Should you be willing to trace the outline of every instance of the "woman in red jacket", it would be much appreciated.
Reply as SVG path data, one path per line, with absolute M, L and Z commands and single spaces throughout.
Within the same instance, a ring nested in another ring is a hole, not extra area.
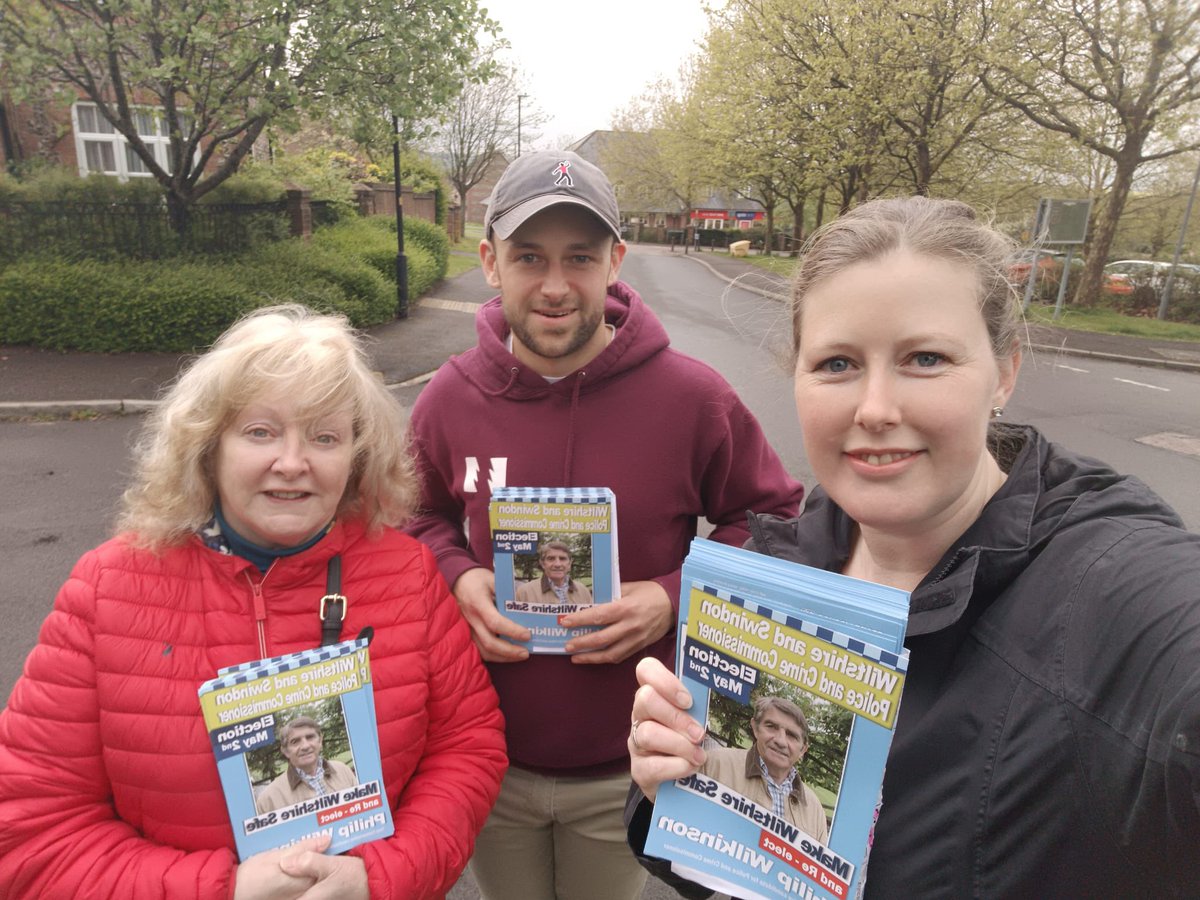
M 347 322 L 293 306 L 259 311 L 232 327 L 173 387 L 147 425 L 116 537 L 83 556 L 63 588 L 0 718 L 0 897 L 341 898 L 442 896 L 457 880 L 496 795 L 506 764 L 501 716 L 489 679 L 428 549 L 392 528 L 411 512 L 417 488 L 398 405 L 372 372 Z M 323 853 L 329 838 L 314 838 L 238 861 L 216 765 L 197 699 L 197 687 L 224 666 L 314 647 L 323 640 L 319 610 L 332 557 L 340 557 L 346 608 L 342 638 L 372 626 L 372 674 L 385 788 L 396 832 L 335 857 Z

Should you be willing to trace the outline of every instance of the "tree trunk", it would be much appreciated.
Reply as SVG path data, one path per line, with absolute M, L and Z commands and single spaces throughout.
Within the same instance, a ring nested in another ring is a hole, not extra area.
M 932 178 L 932 162 L 928 142 L 920 141 L 916 146 L 917 161 L 917 183 L 915 187 L 915 193 L 920 196 L 928 196 L 930 183 Z
M 793 241 L 790 255 L 795 256 L 803 244 L 805 237 L 803 232 L 805 207 L 806 203 L 805 197 L 802 196 L 792 207 L 793 213 Z
M 172 229 L 180 240 L 181 244 L 186 244 L 191 224 L 191 204 L 189 199 L 181 196 L 174 191 L 167 191 L 166 196 L 169 222 Z
M 1103 284 L 1104 268 L 1124 206 L 1128 198 L 1140 153 L 1140 145 L 1132 147 L 1127 144 L 1117 158 L 1114 182 L 1090 243 L 1088 257 L 1073 299 L 1077 306 L 1094 307 L 1101 297 Z

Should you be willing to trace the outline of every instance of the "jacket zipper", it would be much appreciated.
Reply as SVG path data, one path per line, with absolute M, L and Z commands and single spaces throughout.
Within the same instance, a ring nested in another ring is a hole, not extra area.
M 265 633 L 266 608 L 262 592 L 262 586 L 266 576 L 256 582 L 247 570 L 246 577 L 251 587 L 259 650 L 259 658 L 264 659 L 268 657 Z

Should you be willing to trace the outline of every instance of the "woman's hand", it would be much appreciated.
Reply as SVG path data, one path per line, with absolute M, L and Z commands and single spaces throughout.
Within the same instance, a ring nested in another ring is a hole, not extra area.
M 627 742 L 631 759 L 631 775 L 648 799 L 654 800 L 660 783 L 684 777 L 695 772 L 704 761 L 706 755 L 700 745 L 705 730 L 686 710 L 692 706 L 691 697 L 681 681 L 656 659 L 647 657 L 638 662 L 636 672 L 640 686 L 635 695 L 632 714 L 633 726 Z
M 353 856 L 329 856 L 313 851 L 286 856 L 280 864 L 283 871 L 295 877 L 306 877 L 315 879 L 312 887 L 301 895 L 301 900 L 369 900 L 368 882 L 363 860 Z
M 316 883 L 316 877 L 306 874 L 289 874 L 281 867 L 286 858 L 310 851 L 320 853 L 330 845 L 329 835 L 319 835 L 299 842 L 290 846 L 267 851 L 251 856 L 237 867 L 233 900 L 295 900 Z
M 325 854 L 331 839 L 329 835 L 318 835 L 287 847 L 256 854 L 239 865 L 237 870 L 234 900 L 322 900 L 327 897 L 336 900 L 368 900 L 369 896 L 365 867 L 361 859 L 351 856 L 330 856 Z

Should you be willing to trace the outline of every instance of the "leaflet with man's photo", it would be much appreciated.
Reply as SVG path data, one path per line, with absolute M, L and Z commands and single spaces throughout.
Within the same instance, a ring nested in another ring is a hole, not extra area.
M 383 784 L 367 638 L 362 638 L 226 668 L 199 687 L 200 702 L 216 760 L 240 859 L 323 833 L 331 837 L 330 853 L 340 853 L 362 843 L 391 835 L 395 831 Z
M 532 653 L 564 653 L 569 639 L 596 629 L 561 627 L 558 617 L 616 599 L 620 594 L 615 495 L 607 488 L 500 487 L 492 493 L 489 508 L 497 609 L 505 616 L 530 630 L 532 639 L 524 644 Z
M 697 774 L 659 786 L 645 847 L 647 855 L 671 860 L 674 872 L 735 897 L 840 900 L 861 896 L 884 771 L 909 661 L 902 641 L 908 612 L 908 593 L 696 538 L 683 566 L 677 671 L 693 698 L 692 714 L 705 724 L 706 761 Z

